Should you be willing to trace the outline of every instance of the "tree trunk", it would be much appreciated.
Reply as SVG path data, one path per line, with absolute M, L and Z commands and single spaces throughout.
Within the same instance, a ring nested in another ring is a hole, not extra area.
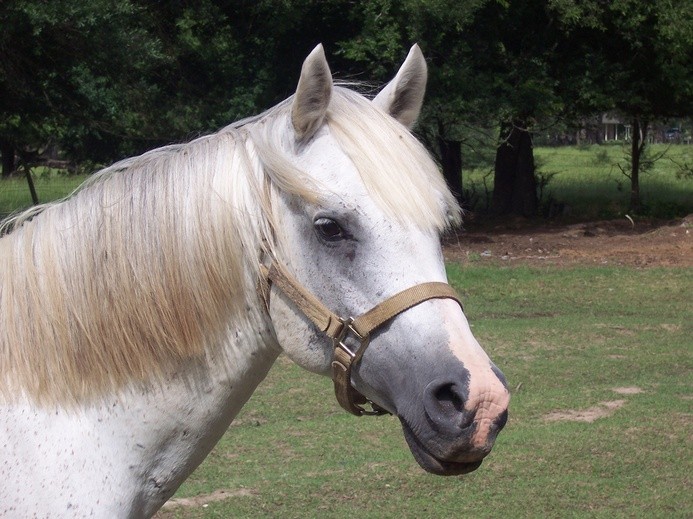
M 38 206 L 39 202 L 39 199 L 36 191 L 31 172 L 31 168 L 26 165 L 24 166 L 26 178 L 28 185 L 33 204 Z
M 530 134 L 525 128 L 524 121 L 514 121 L 510 123 L 502 123 L 500 136 L 503 140 L 497 149 L 496 155 L 494 177 L 494 188 L 492 198 L 492 209 L 495 214 L 502 215 L 516 215 L 529 217 L 538 214 L 538 201 L 532 139 Z
M 595 123 L 594 138 L 594 142 L 599 145 L 603 144 L 604 140 L 604 133 L 602 120 L 602 116 L 601 114 L 596 117 Z
M 10 176 L 15 170 L 16 165 L 15 160 L 15 151 L 14 147 L 10 141 L 4 139 L 0 139 L 0 153 L 2 156 L 2 178 L 6 178 Z
M 647 121 L 641 121 L 636 117 L 632 120 L 631 143 L 631 167 L 630 178 L 631 182 L 630 203 L 630 210 L 637 213 L 642 209 L 640 194 L 639 179 L 640 167 L 642 155 L 646 145 L 648 125 Z
M 442 166 L 443 174 L 449 188 L 460 204 L 463 204 L 463 187 L 462 176 L 461 153 L 461 141 L 452 140 L 448 140 L 438 136 L 438 141 Z

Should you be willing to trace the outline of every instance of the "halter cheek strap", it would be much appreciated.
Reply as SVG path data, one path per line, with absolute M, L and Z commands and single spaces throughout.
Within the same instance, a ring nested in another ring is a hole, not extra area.
M 344 409 L 355 415 L 380 415 L 388 412 L 359 393 L 351 384 L 351 370 L 360 360 L 369 344 L 371 333 L 401 313 L 427 300 L 439 298 L 453 299 L 462 307 L 455 291 L 449 284 L 441 282 L 427 282 L 406 289 L 385 300 L 363 314 L 355 318 L 342 318 L 332 312 L 280 265 L 274 263 L 268 268 L 262 265 L 261 270 L 263 277 L 260 284 L 260 294 L 269 309 L 269 291 L 272 284 L 284 293 L 319 330 L 332 339 L 334 350 L 332 366 L 332 376 L 337 400 Z M 346 343 L 348 339 L 355 339 L 359 345 L 355 350 Z M 371 409 L 363 408 L 363 404 L 369 404 Z

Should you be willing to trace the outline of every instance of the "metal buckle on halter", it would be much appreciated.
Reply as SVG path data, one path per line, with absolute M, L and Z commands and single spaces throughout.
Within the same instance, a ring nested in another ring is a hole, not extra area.
M 350 317 L 345 319 L 339 317 L 339 320 L 342 326 L 340 332 L 333 340 L 334 347 L 342 349 L 346 353 L 347 353 L 353 362 L 357 356 L 360 352 L 369 342 L 369 336 L 363 336 L 353 327 L 354 317 Z M 352 351 L 344 342 L 349 335 L 353 336 L 359 343 L 359 347 L 356 351 Z
M 347 365 L 343 362 L 337 359 L 333 360 L 333 366 L 338 365 L 343 372 L 343 376 L 347 378 L 343 383 L 348 385 L 347 392 L 350 404 L 345 408 L 354 414 L 359 415 L 367 415 L 376 416 L 390 413 L 355 390 L 351 384 L 350 375 L 353 364 L 359 361 L 368 344 L 370 339 L 369 335 L 363 336 L 353 327 L 354 318 L 344 318 L 338 318 L 342 326 L 338 334 L 333 340 L 335 351 L 338 349 L 342 350 L 349 358 Z M 359 347 L 355 352 L 346 345 L 344 341 L 350 335 L 359 342 Z M 369 405 L 371 410 L 362 406 Z

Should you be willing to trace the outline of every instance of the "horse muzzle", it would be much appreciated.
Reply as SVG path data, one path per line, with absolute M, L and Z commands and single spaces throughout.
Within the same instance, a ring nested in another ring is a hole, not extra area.
M 487 454 L 483 454 L 480 459 L 473 461 L 459 461 L 442 459 L 431 452 L 418 438 L 404 419 L 400 418 L 405 438 L 414 458 L 421 467 L 428 472 L 438 475 L 445 475 L 449 476 L 466 474 L 475 470 L 481 466 L 483 458 Z
M 405 438 L 415 459 L 426 470 L 437 475 L 457 475 L 471 472 L 480 466 L 484 458 L 490 453 L 496 438 L 507 422 L 509 394 L 501 377 L 491 381 L 482 388 L 475 388 L 471 395 L 468 375 L 461 378 L 441 378 L 433 380 L 424 389 L 421 404 L 414 407 L 410 413 L 399 414 Z

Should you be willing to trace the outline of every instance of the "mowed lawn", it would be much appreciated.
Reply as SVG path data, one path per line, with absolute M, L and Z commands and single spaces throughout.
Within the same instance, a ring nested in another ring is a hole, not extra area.
M 476 472 L 465 476 L 445 478 L 427 474 L 416 465 L 403 439 L 397 418 L 356 418 L 340 410 L 334 400 L 330 381 L 303 371 L 282 357 L 214 451 L 178 492 L 174 504 L 160 512 L 160 517 L 279 517 L 283 518 L 328 517 L 416 518 L 488 517 L 531 518 L 554 517 L 693 517 L 693 432 L 693 349 L 692 276 L 689 269 L 580 268 L 544 268 L 484 266 L 450 264 L 449 277 L 462 296 L 476 336 L 508 378 L 512 393 L 509 421 L 490 456 Z
M 510 418 L 491 455 L 475 473 L 446 479 L 424 473 L 412 459 L 395 417 L 356 418 L 339 409 L 329 380 L 306 373 L 282 357 L 216 448 L 179 491 L 171 506 L 159 513 L 165 518 L 260 517 L 300 518 L 321 517 L 399 518 L 495 517 L 519 518 L 568 517 L 693 517 L 693 373 L 693 271 L 680 268 L 579 267 L 543 268 L 450 264 L 450 279 L 462 296 L 476 336 L 508 378 L 512 394 Z M 541 172 L 556 173 L 547 187 L 553 198 L 572 207 L 571 218 L 584 219 L 622 216 L 627 209 L 627 185 L 613 164 L 623 152 L 615 147 L 537 149 Z M 668 217 L 693 211 L 693 181 L 677 176 L 670 160 L 664 159 L 643 176 L 643 196 L 651 216 Z M 41 202 L 67 195 L 85 177 L 64 177 L 46 171 L 35 179 Z M 0 183 L 0 214 L 31 204 L 25 178 Z M 690 164 L 690 145 L 671 148 L 677 162 Z M 481 182 L 481 170 L 465 177 L 466 186 Z
M 39 203 L 50 202 L 67 196 L 88 178 L 86 175 L 64 175 L 56 170 L 48 170 L 44 168 L 36 168 L 36 172 L 33 176 L 34 185 Z M 0 219 L 16 211 L 30 207 L 32 203 L 31 193 L 25 175 L 0 180 Z
M 567 219 L 588 220 L 619 218 L 629 213 L 635 216 L 629 209 L 630 181 L 622 172 L 618 165 L 628 171 L 628 144 L 611 144 L 605 145 L 550 147 L 536 147 L 534 153 L 538 176 L 549 180 L 543 190 L 541 204 L 543 212 L 550 215 L 549 206 L 553 204 L 554 215 Z M 693 178 L 689 175 L 693 161 L 693 145 L 679 145 L 655 144 L 647 147 L 645 160 L 647 165 L 640 173 L 640 189 L 643 206 L 640 215 L 661 218 L 683 217 L 693 211 Z M 470 195 L 476 211 L 486 209 L 493 186 L 492 165 L 469 170 L 463 170 L 464 187 Z M 647 160 L 655 158 L 655 162 L 647 164 Z

